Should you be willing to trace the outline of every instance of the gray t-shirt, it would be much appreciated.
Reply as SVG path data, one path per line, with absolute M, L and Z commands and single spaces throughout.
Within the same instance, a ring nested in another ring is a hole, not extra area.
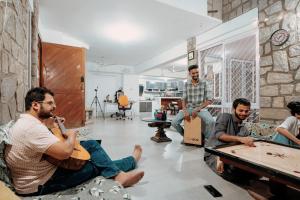
M 228 135 L 245 137 L 250 135 L 250 133 L 245 127 L 242 121 L 238 120 L 234 114 L 225 113 L 221 113 L 217 118 L 214 129 L 213 133 L 210 136 L 207 143 L 204 145 L 207 147 L 216 147 L 227 143 L 220 140 L 219 139 L 220 136 L 224 133 Z M 205 161 L 209 161 L 209 163 L 208 163 L 212 168 L 215 163 L 214 161 L 215 156 L 209 153 L 205 152 L 204 156 Z
M 297 136 L 299 133 L 299 120 L 294 116 L 289 116 L 282 124 L 277 127 L 279 128 L 283 128 L 287 130 L 292 134 L 295 136 Z

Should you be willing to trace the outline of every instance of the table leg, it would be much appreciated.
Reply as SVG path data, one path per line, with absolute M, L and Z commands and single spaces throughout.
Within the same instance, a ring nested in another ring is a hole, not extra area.
M 151 137 L 151 141 L 152 140 L 158 143 L 164 142 L 168 142 L 172 141 L 171 139 L 167 137 L 165 133 L 164 128 L 160 127 L 159 126 L 156 132 L 155 136 Z

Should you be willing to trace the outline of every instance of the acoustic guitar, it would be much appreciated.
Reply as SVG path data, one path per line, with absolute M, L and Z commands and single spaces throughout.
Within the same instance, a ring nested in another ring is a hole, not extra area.
M 45 159 L 49 162 L 59 167 L 72 170 L 77 170 L 81 168 L 86 162 L 86 161 L 90 159 L 90 155 L 88 151 L 82 147 L 78 141 L 76 139 L 74 149 L 71 155 L 68 159 L 63 160 L 59 160 L 45 154 Z M 62 141 L 66 140 L 66 134 L 65 136 L 66 129 L 61 121 L 56 117 L 54 117 L 59 127 L 55 127 L 50 129 L 53 134 Z

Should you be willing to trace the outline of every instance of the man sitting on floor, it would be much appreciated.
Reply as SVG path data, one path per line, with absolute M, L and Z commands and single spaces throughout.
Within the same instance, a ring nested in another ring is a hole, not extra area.
M 219 115 L 216 121 L 215 125 L 214 130 L 205 146 L 214 147 L 228 143 L 235 142 L 244 144 L 250 146 L 254 146 L 254 139 L 248 136 L 251 134 L 249 133 L 242 123 L 249 115 L 250 107 L 250 102 L 246 99 L 240 97 L 233 102 L 233 114 L 223 113 Z M 229 165 L 224 164 L 220 161 L 218 157 L 209 153 L 205 152 L 204 159 L 210 168 L 217 173 L 227 180 L 234 182 L 248 181 L 250 177 L 255 177 L 251 174 Z
M 144 175 L 144 171 L 134 172 L 127 172 L 134 169 L 141 156 L 142 150 L 140 145 L 136 145 L 133 152 L 133 155 L 113 162 L 96 140 L 82 141 L 81 145 L 90 153 L 91 157 L 79 170 L 69 170 L 58 167 L 48 162 L 45 158 L 44 154 L 58 160 L 64 160 L 69 158 L 73 151 L 77 132 L 73 130 L 69 130 L 65 133 L 67 137 L 65 141 L 61 141 L 51 133 L 45 124 L 46 121 L 53 117 L 53 112 L 56 107 L 52 92 L 46 88 L 38 87 L 30 90 L 26 95 L 25 102 L 26 113 L 22 114 L 12 128 L 9 133 L 10 140 L 12 145 L 7 146 L 5 150 L 5 159 L 12 175 L 13 183 L 17 193 L 24 196 L 35 195 L 42 195 L 66 189 L 80 184 L 94 177 L 101 175 L 107 178 L 112 178 L 117 181 L 125 187 L 131 186 L 139 181 Z

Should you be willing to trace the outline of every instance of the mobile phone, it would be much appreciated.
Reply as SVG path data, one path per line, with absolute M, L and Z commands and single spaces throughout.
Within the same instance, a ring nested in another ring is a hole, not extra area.
M 204 188 L 214 197 L 222 197 L 222 194 L 216 189 L 211 185 L 204 185 Z

